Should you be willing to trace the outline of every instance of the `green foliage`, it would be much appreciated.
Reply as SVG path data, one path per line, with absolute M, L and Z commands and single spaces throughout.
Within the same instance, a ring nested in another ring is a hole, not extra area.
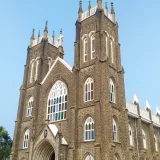
M 5 129 L 4 127 L 0 126 L 0 160 L 4 160 L 8 159 L 10 154 L 12 145 L 12 141 L 8 133 Z

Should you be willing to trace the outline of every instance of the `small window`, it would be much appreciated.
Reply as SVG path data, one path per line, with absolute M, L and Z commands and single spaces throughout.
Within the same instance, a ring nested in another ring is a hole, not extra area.
M 34 60 L 32 60 L 30 66 L 31 66 L 30 71 L 30 83 L 34 82 L 33 81 L 33 76 L 34 64 Z
M 114 63 L 114 50 L 113 41 L 111 39 L 111 63 Z
M 115 87 L 113 82 L 111 78 L 110 80 L 110 102 L 115 103 Z
M 88 155 L 85 159 L 86 160 L 94 160 L 93 156 L 92 155 Z
M 155 149 L 158 153 L 158 143 L 156 135 L 154 135 L 154 141 L 155 145 Z
M 84 40 L 84 62 L 88 61 L 88 42 L 86 37 Z
M 23 145 L 23 149 L 24 149 L 28 148 L 29 138 L 29 129 L 27 129 L 24 135 Z
M 108 58 L 108 38 L 106 36 L 106 55 Z
M 143 146 L 146 150 L 147 149 L 147 145 L 146 134 L 142 128 L 142 134 L 143 142 Z
M 33 102 L 33 97 L 31 97 L 28 102 L 27 113 L 26 115 L 27 117 L 32 116 Z
M 85 91 L 85 102 L 92 101 L 94 96 L 94 83 L 92 78 L 88 78 L 85 83 L 85 89 L 84 87 Z
M 91 38 L 91 59 L 94 59 L 95 57 L 95 35 L 92 35 Z
M 94 120 L 90 117 L 89 116 L 85 122 L 84 129 L 84 140 L 87 141 L 93 141 L 95 139 L 94 126 Z
M 117 125 L 114 118 L 113 119 L 113 141 L 118 141 L 117 134 Z
M 133 145 L 133 135 L 131 126 L 129 124 L 129 139 L 130 145 Z
M 38 77 L 38 72 L 39 62 L 39 58 L 36 62 L 36 68 L 35 81 L 36 81 Z

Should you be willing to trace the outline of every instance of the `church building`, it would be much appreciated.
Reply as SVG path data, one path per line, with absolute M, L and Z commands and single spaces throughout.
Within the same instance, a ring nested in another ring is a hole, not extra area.
M 121 64 L 120 46 L 118 35 L 118 24 L 115 18 L 115 14 L 113 2 L 109 10 L 106 2 L 104 7 L 101 0 L 97 0 L 96 6 L 92 7 L 89 1 L 88 11 L 83 11 L 82 6 L 82 0 L 79 0 L 79 6 L 78 17 L 76 23 L 76 30 L 74 48 L 74 64 L 72 68 L 64 61 L 63 39 L 62 31 L 61 29 L 59 39 L 55 39 L 54 32 L 52 36 L 48 36 L 48 22 L 46 22 L 43 35 L 39 33 L 36 39 L 33 31 L 27 51 L 27 56 L 25 65 L 23 82 L 20 89 L 19 103 L 17 117 L 15 124 L 14 136 L 12 150 L 9 160 L 160 160 L 160 111 L 157 106 L 157 112 L 154 116 L 151 112 L 150 106 L 147 100 L 145 109 L 140 108 L 139 102 L 135 93 L 133 103 L 126 102 L 125 96 L 124 79 L 124 70 Z

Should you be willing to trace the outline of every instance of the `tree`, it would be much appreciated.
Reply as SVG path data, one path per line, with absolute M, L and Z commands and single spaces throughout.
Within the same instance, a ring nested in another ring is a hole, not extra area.
M 0 160 L 4 160 L 8 159 L 10 154 L 12 145 L 12 141 L 8 133 L 5 129 L 4 127 L 0 126 Z

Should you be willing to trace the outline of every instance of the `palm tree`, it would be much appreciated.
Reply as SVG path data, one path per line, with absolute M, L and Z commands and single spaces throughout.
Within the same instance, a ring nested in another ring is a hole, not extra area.
M 0 126 L 0 160 L 5 160 L 9 159 L 9 156 L 11 151 L 12 141 L 8 133 L 5 129 L 4 127 Z

